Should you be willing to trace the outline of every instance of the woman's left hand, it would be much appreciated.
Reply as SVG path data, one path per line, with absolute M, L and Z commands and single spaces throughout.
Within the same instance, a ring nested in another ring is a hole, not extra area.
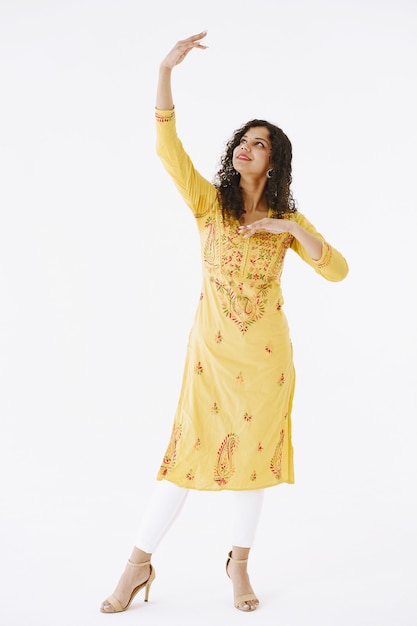
M 323 250 L 323 243 L 321 239 L 303 228 L 295 221 L 286 219 L 264 218 L 249 224 L 240 226 L 239 231 L 244 238 L 248 238 L 257 232 L 262 231 L 277 234 L 289 233 L 302 245 L 313 260 L 320 260 Z
M 239 227 L 239 231 L 243 236 L 244 238 L 248 238 L 257 232 L 262 231 L 276 234 L 280 234 L 292 231 L 293 221 L 285 219 L 267 218 L 263 218 L 250 224 L 243 225 Z

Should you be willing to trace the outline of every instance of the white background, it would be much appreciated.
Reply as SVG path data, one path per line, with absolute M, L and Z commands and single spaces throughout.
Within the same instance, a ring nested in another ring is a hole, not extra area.
M 233 624 L 242 619 L 284 626 L 415 626 L 417 620 L 416 577 L 416 297 L 415 224 L 417 6 L 414 0 L 209 0 L 161 0 L 155 4 L 131 0 L 0 1 L 0 399 L 1 437 L 0 622 L 6 626 L 96 625 L 109 621 L 128 624 Z M 97 611 L 102 600 L 111 593 L 129 554 L 143 506 L 149 496 L 169 435 L 179 390 L 186 342 L 200 290 L 200 265 L 197 232 L 193 219 L 155 155 L 154 96 L 159 62 L 177 40 L 208 28 L 208 51 L 195 51 L 173 74 L 179 133 L 200 172 L 212 180 L 224 144 L 235 128 L 252 117 L 263 117 L 282 127 L 292 140 L 294 155 L 293 188 L 300 209 L 347 258 L 351 272 L 343 283 L 326 283 L 290 251 L 287 257 L 283 284 L 298 376 L 293 416 L 296 484 L 268 490 L 256 545 L 251 556 L 251 578 L 263 606 L 248 619 L 235 610 L 223 563 L 229 548 L 227 495 L 193 492 L 182 515 L 155 555 L 157 577 L 147 606 L 138 598 L 128 612 L 108 618 Z

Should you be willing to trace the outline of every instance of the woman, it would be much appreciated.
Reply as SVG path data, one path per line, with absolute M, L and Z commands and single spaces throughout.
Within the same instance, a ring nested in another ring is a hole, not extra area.
M 146 512 L 130 558 L 114 593 L 101 606 L 102 613 L 125 611 L 138 591 L 145 587 L 145 602 L 155 576 L 150 557 L 181 508 L 190 489 L 205 490 L 231 490 L 235 501 L 235 518 L 232 529 L 232 549 L 226 561 L 226 570 L 233 583 L 235 608 L 253 612 L 259 602 L 251 586 L 247 571 L 248 556 L 254 540 L 265 488 L 285 482 L 294 483 L 291 435 L 291 409 L 295 380 L 288 326 L 282 307 L 280 279 L 285 253 L 289 247 L 330 282 L 342 280 L 348 273 L 346 261 L 296 209 L 290 188 L 292 151 L 290 141 L 279 128 L 263 120 L 253 120 L 235 132 L 226 147 L 214 184 L 207 181 L 195 170 L 176 133 L 174 106 L 171 88 L 171 71 L 195 48 L 204 50 L 205 31 L 177 43 L 160 64 L 156 103 L 157 152 L 184 199 L 195 215 L 201 238 L 203 265 L 203 289 L 189 340 L 181 392 L 170 441 L 161 466 L 154 495 Z

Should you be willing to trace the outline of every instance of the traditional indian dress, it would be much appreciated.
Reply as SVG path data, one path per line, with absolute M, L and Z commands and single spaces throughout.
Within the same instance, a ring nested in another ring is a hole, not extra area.
M 157 153 L 183 198 L 195 216 L 201 240 L 202 266 L 202 291 L 189 337 L 181 390 L 170 440 L 157 477 L 184 487 L 200 490 L 242 490 L 257 489 L 294 482 L 293 451 L 291 435 L 291 412 L 295 383 L 292 347 L 287 320 L 283 310 L 283 298 L 280 282 L 286 252 L 290 248 L 324 278 L 331 281 L 340 281 L 347 275 L 348 267 L 345 258 L 324 239 L 299 211 L 284 215 L 323 241 L 323 251 L 320 259 L 314 261 L 291 233 L 275 234 L 261 231 L 245 239 L 240 233 L 238 220 L 223 217 L 217 188 L 196 170 L 177 135 L 174 110 L 156 109 Z

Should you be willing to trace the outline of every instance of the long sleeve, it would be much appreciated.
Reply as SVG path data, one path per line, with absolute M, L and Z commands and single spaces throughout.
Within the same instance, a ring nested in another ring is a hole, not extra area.
M 313 260 L 300 243 L 294 238 L 291 244 L 291 248 L 320 275 L 327 280 L 335 282 L 341 281 L 347 276 L 349 269 L 346 260 L 338 250 L 329 244 L 321 234 L 317 232 L 316 228 L 307 220 L 303 214 L 297 212 L 294 217 L 300 226 L 320 239 L 323 244 L 323 251 L 319 260 Z
M 165 169 L 171 177 L 184 200 L 196 217 L 204 215 L 217 197 L 217 192 L 214 186 L 197 171 L 177 135 L 174 109 L 167 111 L 156 109 L 156 128 L 157 138 L 156 151 Z

